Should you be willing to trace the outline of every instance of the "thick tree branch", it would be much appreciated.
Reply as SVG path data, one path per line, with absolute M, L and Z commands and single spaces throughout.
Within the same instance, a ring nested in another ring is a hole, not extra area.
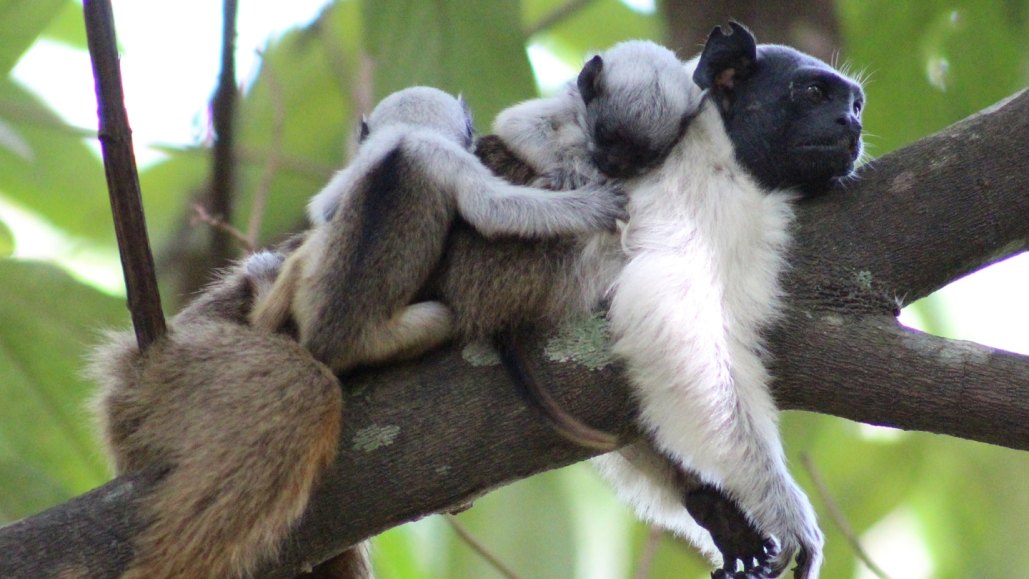
M 830 414 L 865 423 L 946 434 L 1029 451 L 1029 358 L 965 341 L 943 339 L 900 326 L 894 318 L 883 316 L 849 317 L 827 311 L 817 312 L 796 310 L 776 334 L 775 349 L 778 361 L 774 366 L 774 374 L 786 378 L 778 382 L 775 396 L 782 407 Z
M 83 6 L 88 46 L 93 68 L 98 106 L 100 140 L 115 228 L 126 285 L 127 297 L 139 348 L 144 350 L 165 331 L 165 321 L 162 312 L 154 265 L 142 207 L 140 188 L 133 150 L 131 133 L 125 108 L 113 16 L 110 0 L 85 0 Z
M 769 342 L 777 361 L 775 394 L 783 407 L 823 412 L 862 421 L 954 435 L 1029 450 L 1029 358 L 961 342 L 943 340 L 903 329 L 891 317 L 895 295 L 922 293 L 995 258 L 1018 250 L 1025 244 L 1025 190 L 1029 176 L 1021 164 L 995 164 L 991 159 L 1020 156 L 1029 133 L 1024 117 L 1029 96 L 1023 94 L 992 112 L 978 116 L 872 164 L 859 182 L 799 207 L 801 224 L 790 281 L 795 296 L 782 327 Z M 456 508 L 502 484 L 587 458 L 590 453 L 556 436 L 536 412 L 521 400 L 499 366 L 473 348 L 435 352 L 419 362 L 354 376 L 344 384 L 349 390 L 339 456 L 277 566 L 265 575 L 282 578 L 338 552 L 340 548 L 395 525 L 436 512 Z M 128 558 L 125 540 L 139 530 L 133 499 L 146 494 L 150 480 L 145 473 L 120 479 L 64 505 L 0 530 L 0 576 L 45 576 L 60 570 L 73 570 L 97 577 L 111 576 Z M 603 364 L 603 342 L 573 347 L 571 360 L 556 352 L 550 336 L 540 333 L 525 344 L 536 355 L 537 372 L 568 410 L 595 427 L 617 432 L 630 441 L 633 408 L 622 375 L 612 363 Z M 968 158 L 961 170 L 948 166 Z M 906 267 L 932 272 L 918 275 Z
M 831 292 L 841 283 L 875 291 L 867 297 L 908 303 L 931 293 L 955 279 L 1029 247 L 1029 174 L 1026 162 L 1026 144 L 1029 140 L 1029 90 L 1025 90 L 936 134 L 879 159 L 862 168 L 858 183 L 804 205 L 794 260 L 806 275 L 790 288 L 794 295 L 838 305 Z M 828 286 L 812 283 L 812 273 Z

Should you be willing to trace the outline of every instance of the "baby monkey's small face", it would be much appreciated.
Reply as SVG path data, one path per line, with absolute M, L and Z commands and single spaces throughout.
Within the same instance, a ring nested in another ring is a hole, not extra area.
M 630 41 L 621 43 L 588 61 L 578 77 L 577 84 L 585 106 L 585 121 L 589 153 L 597 168 L 608 177 L 619 178 L 633 177 L 661 163 L 682 136 L 685 128 L 697 107 L 696 91 L 691 89 L 692 81 L 677 57 L 669 50 L 649 42 Z

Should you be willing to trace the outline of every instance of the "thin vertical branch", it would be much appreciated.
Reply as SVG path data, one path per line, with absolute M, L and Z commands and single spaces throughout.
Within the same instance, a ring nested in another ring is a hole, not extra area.
M 499 573 L 508 579 L 520 579 L 520 577 L 487 548 L 478 541 L 474 537 L 453 515 L 445 515 L 444 517 L 461 540 L 466 544 L 489 564 Z
M 649 577 L 652 564 L 656 554 L 663 532 L 660 528 L 653 525 L 649 527 L 647 539 L 633 575 L 633 579 L 646 579 Z
M 825 505 L 831 517 L 852 548 L 856 555 L 878 579 L 889 579 L 888 575 L 873 561 L 863 548 L 856 534 L 848 522 L 845 516 L 830 493 L 827 485 L 816 468 L 812 459 L 806 452 L 801 455 L 802 464 L 809 475 L 821 499 Z
M 88 47 L 92 63 L 98 106 L 99 127 L 98 136 L 101 146 L 115 229 L 126 285 L 127 298 L 139 347 L 143 351 L 166 331 L 165 322 L 161 307 L 154 265 L 142 206 L 139 181 L 133 151 L 131 133 L 125 108 L 112 8 L 109 0 L 85 0 L 83 5 Z
M 282 87 L 273 66 L 265 59 L 262 64 L 263 72 L 268 84 L 273 113 L 272 139 L 268 154 L 257 187 L 254 192 L 250 216 L 246 232 L 246 238 L 251 249 L 258 247 L 260 239 L 260 231 L 273 178 L 280 167 L 283 147 L 286 113 L 286 107 Z M 263 59 L 265 54 L 261 53 Z
M 226 223 L 231 223 L 236 176 L 234 152 L 234 120 L 237 96 L 236 77 L 234 61 L 237 8 L 237 0 L 224 0 L 221 59 L 219 79 L 212 105 L 214 137 L 212 179 L 210 192 L 209 213 Z M 212 229 L 211 255 L 213 264 L 220 266 L 232 256 L 232 238 L 223 231 Z

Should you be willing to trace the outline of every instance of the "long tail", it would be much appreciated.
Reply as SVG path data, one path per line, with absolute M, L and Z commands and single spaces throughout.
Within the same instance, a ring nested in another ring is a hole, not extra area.
M 526 362 L 527 357 L 521 345 L 520 338 L 513 332 L 498 335 L 493 340 L 502 364 L 511 380 L 522 393 L 525 398 L 542 412 L 549 423 L 556 432 L 570 441 L 584 447 L 605 451 L 612 451 L 620 446 L 617 435 L 596 429 L 586 424 L 565 409 L 542 384 Z

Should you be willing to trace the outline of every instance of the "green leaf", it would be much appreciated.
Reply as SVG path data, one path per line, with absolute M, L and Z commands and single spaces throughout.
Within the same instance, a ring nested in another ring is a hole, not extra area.
M 362 11 L 365 33 L 365 49 L 373 58 L 376 98 L 380 99 L 396 90 L 415 85 L 431 85 L 454 94 L 462 93 L 475 112 L 480 130 L 485 130 L 496 113 L 516 102 L 534 96 L 533 80 L 524 45 L 519 4 L 513 0 L 482 2 L 475 0 L 443 0 L 431 3 L 414 0 L 399 0 L 392 2 L 364 2 Z
M 357 77 L 359 66 L 359 13 L 355 2 L 338 3 L 325 12 L 307 29 L 292 31 L 265 51 L 260 75 L 241 104 L 241 117 L 248 121 L 240 127 L 241 165 L 238 211 L 233 221 L 241 228 L 246 228 L 255 195 L 261 188 L 267 172 L 271 170 L 272 178 L 268 184 L 267 206 L 263 214 L 262 239 L 266 240 L 304 223 L 304 208 L 308 200 L 324 186 L 334 171 L 345 163 L 349 141 L 356 133 L 358 115 L 353 104 L 354 89 L 344 79 Z M 275 135 L 281 124 L 281 138 Z
M 0 118 L 0 147 L 8 153 L 21 158 L 26 161 L 30 161 L 34 155 L 31 148 L 17 129 L 4 121 Z
M 4 258 L 9 256 L 13 253 L 15 246 L 15 241 L 12 233 L 6 224 L 0 221 L 0 258 Z
M 186 205 L 192 194 L 200 191 L 209 177 L 210 153 L 208 149 L 191 150 L 175 152 L 167 159 L 143 170 L 139 175 L 141 191 L 150 243 L 153 248 L 163 248 L 174 242 L 176 233 L 184 221 L 184 216 L 188 215 Z
M 82 365 L 88 346 L 97 342 L 100 328 L 124 324 L 127 317 L 124 302 L 111 298 L 75 281 L 62 271 L 49 265 L 6 259 L 0 261 L 0 321 L 0 398 L 6 402 L 0 406 L 0 489 L 0 514 L 9 519 L 25 516 L 92 488 L 107 479 L 107 469 L 95 442 L 94 431 L 86 403 L 94 388 L 81 377 Z
M 476 539 L 521 577 L 557 579 L 567 577 L 575 562 L 575 544 L 573 540 L 569 508 L 559 484 L 562 472 L 552 471 L 509 485 L 478 500 L 473 508 L 458 515 L 458 519 Z M 502 577 L 478 555 L 465 545 L 451 532 L 450 544 L 455 545 L 450 551 L 450 565 L 446 576 L 465 577 L 498 578 Z M 547 529 L 545 534 L 538 529 Z
M 6 76 L 20 58 L 52 20 L 68 4 L 67 0 L 0 0 L 0 73 Z
M 66 1 L 63 8 L 43 32 L 44 37 L 74 48 L 87 50 L 87 41 L 82 4 L 78 2 Z
M 848 0 L 840 4 L 842 28 L 847 41 L 846 61 L 855 71 L 867 70 L 871 76 L 865 87 L 868 98 L 864 116 L 866 132 L 876 136 L 868 138 L 871 154 L 879 156 L 945 127 L 1023 88 L 1029 79 L 1029 22 L 1025 9 L 1017 10 L 1015 3 L 995 2 L 933 0 L 902 2 Z
M 965 577 L 1010 577 L 1012 569 L 1025 568 L 1029 563 L 1029 553 L 1024 549 L 1011 549 L 1011 545 L 1025 545 L 1029 540 L 1029 529 L 1025 524 L 1025 513 L 1029 511 L 1029 495 L 1025 491 L 1025 482 L 1029 476 L 1029 457 L 1023 452 L 966 441 L 927 436 L 924 452 L 926 456 L 916 490 L 912 494 L 911 502 L 922 521 L 922 527 L 938 569 L 934 576 L 947 579 Z
M 75 236 L 112 243 L 114 238 L 103 167 L 98 157 L 85 145 L 83 131 L 69 127 L 35 97 L 9 79 L 4 79 L 0 84 L 0 117 L 20 136 L 23 151 L 17 153 L 0 147 L 0 188 L 6 196 L 43 215 L 57 227 Z
M 665 37 L 665 28 L 663 20 L 656 14 L 641 14 L 630 9 L 618 0 L 597 0 L 559 22 L 553 27 L 534 36 L 534 40 L 576 68 L 582 64 L 584 55 L 592 52 L 605 49 L 618 42 L 633 39 L 649 39 L 659 42 Z
M 389 530 L 372 540 L 371 556 L 375 566 L 376 576 L 385 579 L 429 579 L 446 576 L 438 572 L 437 568 L 446 564 L 447 555 L 443 550 L 443 541 L 449 531 L 445 520 L 436 515 Z

